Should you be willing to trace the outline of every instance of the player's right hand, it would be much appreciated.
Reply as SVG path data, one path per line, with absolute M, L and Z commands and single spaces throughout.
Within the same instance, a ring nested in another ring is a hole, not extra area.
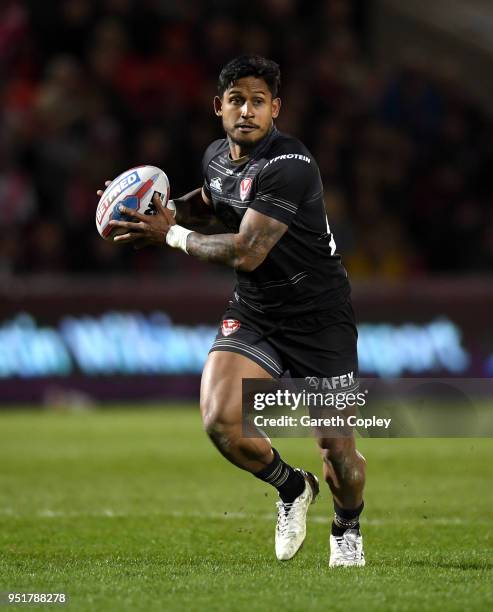
M 166 236 L 171 226 L 176 224 L 173 214 L 170 210 L 162 206 L 161 197 L 156 191 L 152 198 L 152 202 L 156 211 L 155 215 L 145 215 L 122 204 L 119 204 L 119 211 L 126 217 L 130 218 L 130 221 L 117 220 L 111 219 L 107 225 L 124 230 L 127 233 L 119 234 L 113 238 L 114 242 L 122 244 L 137 242 L 139 246 L 146 245 L 151 245 L 162 246 L 166 244 Z

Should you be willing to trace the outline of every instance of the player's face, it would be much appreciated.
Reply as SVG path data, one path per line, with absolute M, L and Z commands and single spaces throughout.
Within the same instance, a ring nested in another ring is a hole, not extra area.
M 222 98 L 217 97 L 213 100 L 216 114 L 222 117 L 223 128 L 234 145 L 238 145 L 242 151 L 247 151 L 255 146 L 263 138 L 267 135 L 271 128 L 274 120 L 279 114 L 281 102 L 279 98 L 273 98 L 268 86 L 263 79 L 250 76 L 239 79 L 223 94 Z

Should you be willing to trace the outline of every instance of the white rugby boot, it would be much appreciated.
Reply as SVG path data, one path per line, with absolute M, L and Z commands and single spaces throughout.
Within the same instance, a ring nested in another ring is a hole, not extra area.
M 363 540 L 362 536 L 357 529 L 347 529 L 342 536 L 336 536 L 330 535 L 330 554 L 329 567 L 361 567 L 365 566 L 365 560 L 363 548 Z
M 296 469 L 304 475 L 305 483 L 305 489 L 292 503 L 286 503 L 282 501 L 277 502 L 278 514 L 275 536 L 275 547 L 276 555 L 278 560 L 288 560 L 294 557 L 302 545 L 306 536 L 306 519 L 308 508 L 315 500 L 319 492 L 319 485 L 317 477 L 310 473 L 300 469 Z

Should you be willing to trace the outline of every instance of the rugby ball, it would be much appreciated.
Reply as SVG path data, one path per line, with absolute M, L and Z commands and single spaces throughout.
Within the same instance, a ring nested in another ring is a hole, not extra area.
M 151 201 L 155 191 L 160 194 L 163 207 L 167 205 L 170 192 L 169 182 L 165 173 L 158 167 L 144 165 L 129 169 L 114 179 L 104 192 L 99 201 L 96 212 L 96 226 L 99 233 L 105 240 L 111 240 L 115 236 L 126 232 L 126 230 L 119 229 L 108 225 L 110 220 L 132 221 L 118 210 L 120 204 L 138 211 L 143 214 L 155 215 L 154 206 Z

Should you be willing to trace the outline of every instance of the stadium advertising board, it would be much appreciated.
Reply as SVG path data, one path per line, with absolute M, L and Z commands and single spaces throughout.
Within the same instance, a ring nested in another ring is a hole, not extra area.
M 42 296 L 32 295 L 21 303 L 12 299 L 10 304 L 4 302 L 0 326 L 0 384 L 4 401 L 26 401 L 43 399 L 48 389 L 59 387 L 78 390 L 106 399 L 123 399 L 130 397 L 194 396 L 202 367 L 217 330 L 217 318 L 228 295 L 223 285 L 214 292 L 192 295 L 189 288 L 184 300 L 179 299 L 181 288 L 177 286 L 162 295 L 141 291 L 125 301 L 115 294 L 104 301 L 93 287 L 94 298 L 81 301 L 56 292 Z M 443 286 L 422 288 L 372 290 L 357 287 L 354 293 L 358 319 L 360 372 L 362 376 L 377 377 L 469 376 L 488 377 L 493 375 L 493 335 L 489 328 L 489 296 L 484 300 L 474 299 L 466 306 L 457 287 Z M 194 307 L 198 302 L 201 306 L 200 312 Z M 26 383 L 19 387 L 19 379 Z

